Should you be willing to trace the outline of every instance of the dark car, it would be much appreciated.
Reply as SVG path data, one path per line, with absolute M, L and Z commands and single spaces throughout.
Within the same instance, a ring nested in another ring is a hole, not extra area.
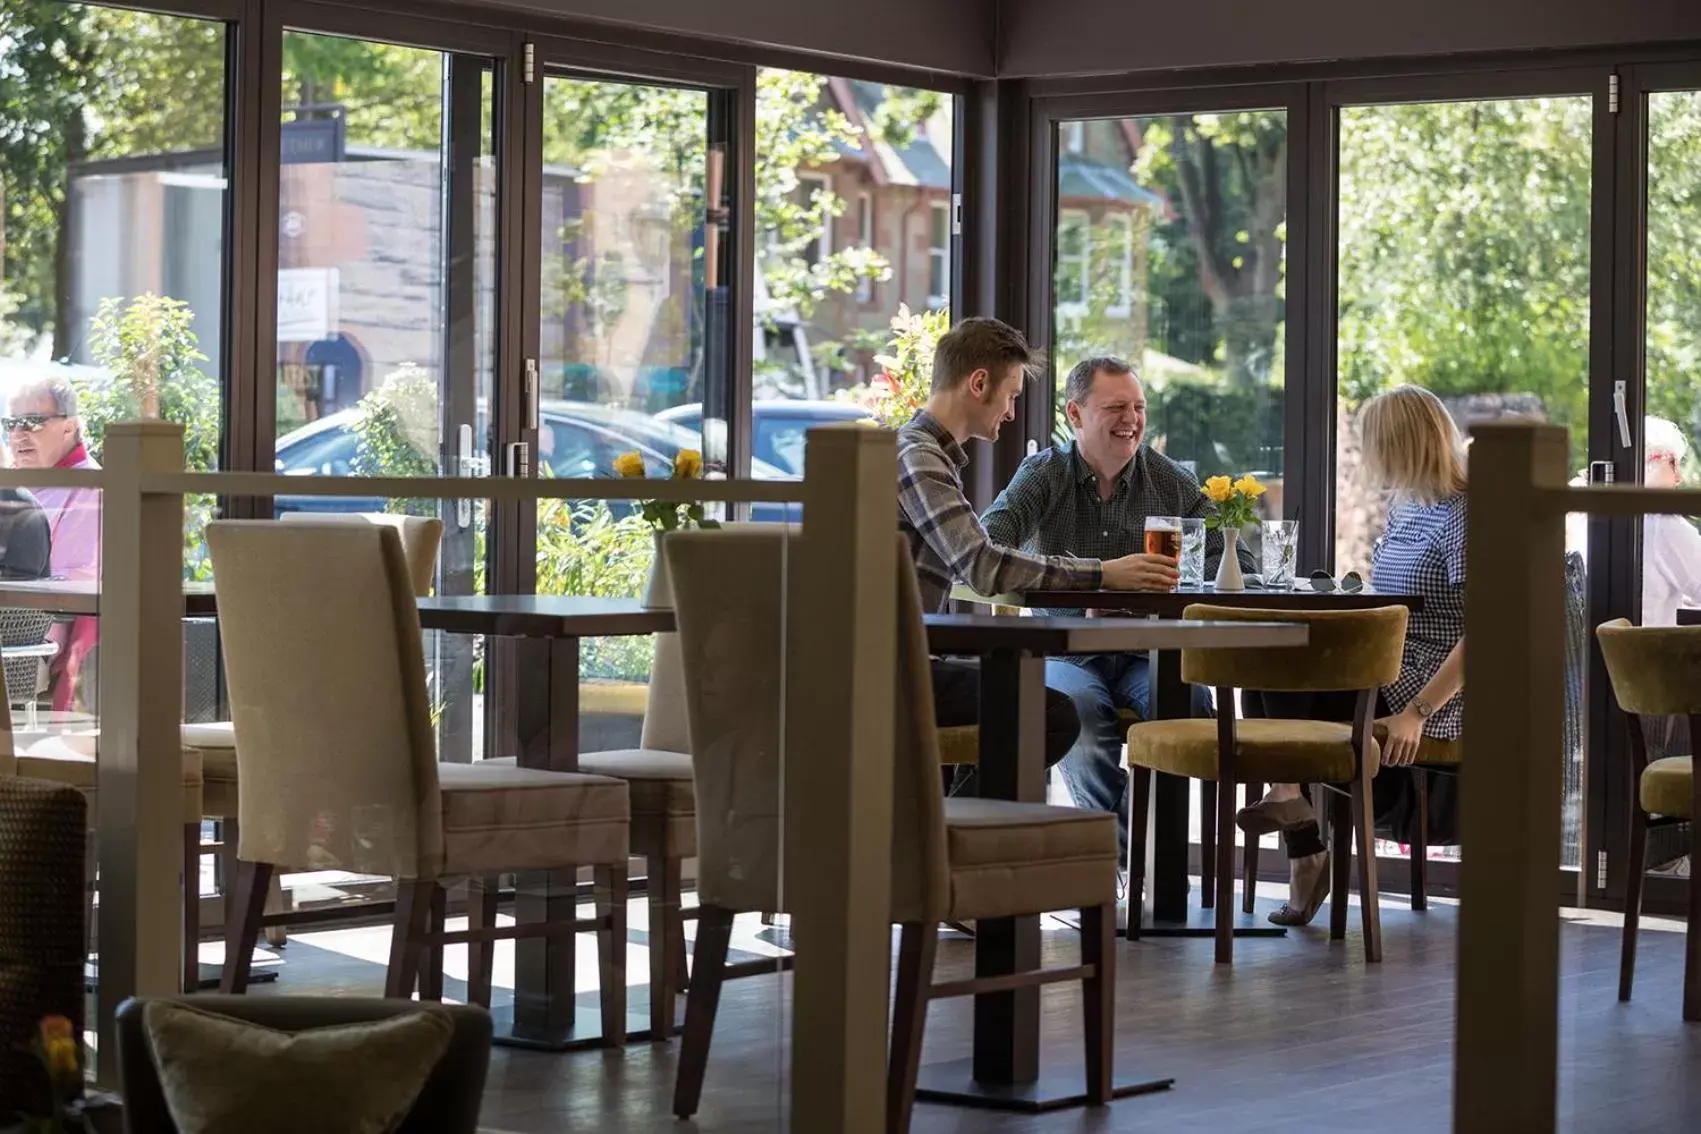
M 636 450 L 643 457 L 649 477 L 667 477 L 680 449 L 703 447 L 700 434 L 679 424 L 636 412 L 586 403 L 550 402 L 541 407 L 540 452 L 534 456 L 543 475 L 575 478 L 614 477 L 613 462 L 620 453 Z M 353 475 L 358 441 L 353 429 L 357 411 L 350 409 L 327 416 L 278 439 L 274 469 L 283 475 Z M 384 510 L 385 500 L 376 498 L 293 495 L 275 497 L 274 514 L 296 511 L 359 512 Z M 754 461 L 751 476 L 765 480 L 792 479 L 788 474 L 764 461 Z M 785 505 L 757 504 L 752 506 L 752 519 L 775 521 L 785 515 Z M 610 506 L 618 515 L 630 509 L 630 505 L 616 500 Z

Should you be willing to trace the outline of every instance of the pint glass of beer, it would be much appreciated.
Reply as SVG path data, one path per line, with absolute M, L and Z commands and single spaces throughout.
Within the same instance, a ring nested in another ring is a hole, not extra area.
M 1144 550 L 1146 554 L 1163 556 L 1179 562 L 1182 548 L 1182 518 L 1175 516 L 1151 516 L 1146 519 L 1144 533 Z

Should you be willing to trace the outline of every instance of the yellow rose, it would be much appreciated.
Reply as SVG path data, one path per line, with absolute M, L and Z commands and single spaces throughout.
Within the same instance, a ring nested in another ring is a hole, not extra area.
M 680 449 L 675 458 L 673 468 L 673 477 L 680 479 L 691 479 L 700 477 L 703 470 L 703 460 L 700 452 L 693 449 Z
M 1219 503 L 1226 502 L 1230 497 L 1232 490 L 1230 477 L 1225 476 L 1215 476 L 1207 479 L 1204 488 L 1205 494 L 1212 500 Z
M 51 1015 L 40 1021 L 39 1030 L 42 1054 L 50 1074 L 61 1081 L 77 1077 L 80 1057 L 80 1046 L 71 1023 L 65 1016 Z
M 1249 499 L 1255 499 L 1265 494 L 1266 488 L 1254 477 L 1250 474 L 1246 474 L 1234 482 L 1233 489 Z
M 629 478 L 641 478 L 645 476 L 645 466 L 641 455 L 637 450 L 623 452 L 615 458 L 613 464 L 614 471 L 622 477 Z

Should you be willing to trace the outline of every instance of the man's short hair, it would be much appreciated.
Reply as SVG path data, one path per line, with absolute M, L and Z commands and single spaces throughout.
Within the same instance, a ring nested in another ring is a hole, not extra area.
M 74 418 L 78 413 L 78 395 L 70 379 L 62 375 L 52 375 L 24 382 L 14 388 L 8 400 L 43 395 L 52 400 L 55 413 Z
M 1065 382 L 1066 401 L 1084 402 L 1089 395 L 1096 376 L 1101 372 L 1119 375 L 1128 374 L 1140 378 L 1134 366 L 1125 360 L 1114 356 L 1098 356 L 1081 360 L 1070 371 Z
M 1023 334 L 1015 328 L 997 319 L 985 317 L 973 317 L 962 320 L 939 339 L 934 353 L 931 381 L 933 392 L 940 393 L 956 388 L 977 370 L 985 369 L 996 378 L 1008 365 L 1019 364 L 1026 373 L 1031 373 L 1035 363 L 1033 354 Z

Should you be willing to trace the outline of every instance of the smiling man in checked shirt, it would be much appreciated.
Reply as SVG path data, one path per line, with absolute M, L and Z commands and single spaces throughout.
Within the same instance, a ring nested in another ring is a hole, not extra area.
M 1049 448 L 1026 459 L 982 520 L 992 541 L 1043 555 L 1121 556 L 1144 547 L 1144 527 L 1148 515 L 1203 517 L 1208 505 L 1195 477 L 1178 463 L 1142 444 L 1146 430 L 1146 398 L 1131 364 L 1110 356 L 1080 361 L 1066 378 L 1066 414 L 1076 438 L 1071 444 Z M 1047 659 L 1046 684 L 1069 695 L 1082 725 L 1078 739 L 1062 761 L 1061 769 L 1076 806 L 1115 811 L 1124 853 L 1127 840 L 1126 774 L 1121 756 L 1125 732 L 1116 714 L 1129 708 L 1149 720 L 1151 704 L 1147 654 L 1129 653 Z M 1210 578 L 1222 553 L 1221 533 L 1207 535 L 1205 573 Z M 1194 715 L 1213 714 L 1207 690 L 1193 688 Z M 1154 581 L 1133 589 L 1172 589 L 1171 582 Z M 1244 570 L 1254 570 L 1250 555 L 1240 553 Z
M 953 583 L 962 580 L 984 594 L 1051 588 L 1170 588 L 1177 576 L 1175 559 L 1138 554 L 1102 559 L 1027 552 L 990 538 L 963 491 L 961 472 L 969 461 L 962 444 L 971 439 L 995 440 L 1003 423 L 1014 419 L 1014 406 L 1034 363 L 1021 332 L 993 318 L 965 318 L 939 340 L 933 360 L 931 397 L 926 405 L 898 432 L 899 523 L 914 556 L 924 609 L 937 612 L 946 608 Z M 932 667 L 937 724 L 943 728 L 977 723 L 979 670 L 975 660 L 935 658 Z M 1047 688 L 1045 729 L 1047 766 L 1063 758 L 1080 733 L 1080 723 L 1069 695 Z M 957 792 L 967 791 L 965 781 L 958 781 Z

